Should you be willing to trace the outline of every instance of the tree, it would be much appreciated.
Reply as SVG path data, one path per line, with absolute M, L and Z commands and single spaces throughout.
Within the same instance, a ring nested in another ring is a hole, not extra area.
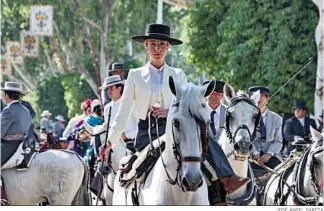
M 253 85 L 267 85 L 274 92 L 305 64 L 306 59 L 316 57 L 315 43 L 313 38 L 317 20 L 315 7 L 311 2 L 300 0 L 292 1 L 272 1 L 268 0 L 258 1 L 253 0 L 237 1 L 206 0 L 202 3 L 197 2 L 189 8 L 189 42 L 191 46 L 190 59 L 200 70 L 206 70 L 209 76 L 223 79 L 239 89 L 246 89 Z M 309 108 L 313 106 L 313 96 L 315 84 L 315 63 L 302 72 L 292 81 L 282 89 L 270 100 L 270 107 L 277 112 L 291 113 L 292 102 L 296 99 L 305 99 Z
M 30 90 L 46 87 L 53 83 L 48 80 L 56 80 L 58 77 L 62 82 L 62 86 L 64 89 L 64 99 L 67 104 L 68 112 L 67 116 L 72 118 L 79 110 L 80 102 L 86 98 L 91 97 L 98 97 L 97 87 L 98 87 L 96 75 L 93 65 L 87 33 L 88 28 L 92 37 L 94 51 L 97 58 L 96 62 L 99 68 L 101 80 L 106 76 L 108 67 L 115 61 L 125 62 L 126 68 L 137 67 L 145 61 L 145 50 L 141 44 L 132 44 L 133 50 L 131 56 L 128 51 L 129 42 L 132 35 L 141 34 L 145 31 L 146 24 L 156 21 L 156 9 L 157 5 L 155 1 L 135 0 L 88 0 L 84 1 L 78 0 L 69 1 L 57 0 L 38 0 L 14 1 L 1 0 L 2 5 L 1 10 L 1 29 L 2 33 L 1 39 L 2 43 L 7 40 L 18 40 L 20 30 L 29 30 L 29 6 L 33 4 L 46 4 L 53 5 L 54 9 L 54 38 L 42 37 L 40 40 L 40 57 L 36 59 L 25 58 L 24 63 L 19 69 L 22 74 L 18 74 L 18 71 L 14 71 L 9 77 L 13 80 L 18 80 L 25 84 Z M 178 27 L 178 18 L 180 14 L 169 5 L 164 5 L 165 23 L 171 24 L 174 28 Z M 47 99 L 41 99 L 46 96 L 38 90 L 37 103 L 47 102 Z M 49 109 L 47 103 L 38 107 Z M 61 104 L 62 100 L 52 104 Z M 22 79 L 21 76 L 25 76 L 26 80 Z M 65 113 L 64 108 L 60 113 Z M 45 81 L 42 77 L 48 77 Z M 63 99 L 58 97 L 52 99 Z M 52 95 L 57 94 L 55 91 Z M 79 89 L 83 89 L 81 93 Z

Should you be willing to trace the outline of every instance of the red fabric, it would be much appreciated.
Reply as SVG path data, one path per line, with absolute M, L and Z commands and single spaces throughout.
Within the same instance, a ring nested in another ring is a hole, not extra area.
M 91 106 L 91 104 L 93 100 L 91 99 L 86 99 L 84 102 L 84 104 L 87 106 L 85 107 Z
M 76 127 L 80 127 L 84 122 L 83 118 L 82 120 L 81 120 L 74 126 Z
M 60 146 L 58 144 L 54 144 L 50 145 L 46 140 L 40 148 L 39 151 L 42 152 L 43 152 L 49 149 L 60 149 Z

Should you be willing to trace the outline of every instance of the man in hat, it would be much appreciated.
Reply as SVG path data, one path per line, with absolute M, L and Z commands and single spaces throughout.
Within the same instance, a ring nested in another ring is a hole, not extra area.
M 165 133 L 167 118 L 169 109 L 175 101 L 175 97 L 171 91 L 168 82 L 169 76 L 172 76 L 174 82 L 180 85 L 187 82 L 187 78 L 182 69 L 171 67 L 165 63 L 165 59 L 170 45 L 181 45 L 182 41 L 171 37 L 170 26 L 163 24 L 154 24 L 147 25 L 145 35 L 133 36 L 132 40 L 143 43 L 146 50 L 150 58 L 149 62 L 146 65 L 139 68 L 130 70 L 125 86 L 125 91 L 121 100 L 119 111 L 112 125 L 111 132 L 108 138 L 107 145 L 113 148 L 121 135 L 133 107 L 135 106 L 137 117 L 139 118 L 138 129 L 138 133 L 135 142 L 135 147 L 136 151 L 141 151 L 150 143 L 150 139 L 148 130 L 150 130 L 151 139 L 154 140 Z M 234 191 L 243 185 L 250 181 L 248 178 L 241 178 L 234 175 L 234 174 L 224 176 L 221 179 L 225 186 L 225 188 L 229 193 Z M 149 124 L 149 119 L 153 122 L 157 121 L 159 126 L 158 131 Z M 108 148 L 101 146 L 101 159 L 108 152 Z
M 259 163 L 262 163 L 268 167 L 273 169 L 282 162 L 274 155 L 280 154 L 279 153 L 282 148 L 282 119 L 279 115 L 267 108 L 267 106 L 270 96 L 270 89 L 266 87 L 262 86 L 255 86 L 248 89 L 252 94 L 259 90 L 261 95 L 258 103 L 258 107 L 261 111 L 260 128 L 260 133 L 258 133 L 258 138 L 253 142 L 254 148 L 252 153 L 253 153 Z M 256 169 L 259 168 L 263 168 L 251 162 L 252 168 Z
M 64 125 L 65 120 L 63 116 L 61 115 L 56 116 L 55 118 L 57 121 L 53 124 L 54 132 L 54 137 L 57 139 L 55 140 L 59 140 L 62 136 L 65 126 Z
M 211 121 L 211 128 L 216 141 L 218 141 L 223 129 L 222 127 L 225 123 L 225 118 L 226 108 L 222 105 L 221 104 L 221 100 L 223 97 L 223 88 L 225 84 L 225 82 L 220 80 L 216 80 L 216 85 L 213 92 L 207 97 L 207 105 L 210 111 Z M 209 83 L 209 81 L 206 81 L 202 84 L 204 85 Z
M 315 120 L 312 119 L 306 116 L 306 113 L 307 109 L 305 101 L 297 100 L 296 102 L 295 100 L 294 111 L 294 117 L 290 118 L 291 119 L 286 120 L 284 128 L 284 136 L 288 143 L 284 153 L 287 155 L 289 155 L 292 148 L 291 143 L 298 137 L 302 137 L 306 141 L 310 142 L 310 127 L 311 125 L 314 129 L 318 128 L 316 126 Z
M 104 89 L 107 90 L 108 96 L 112 101 L 105 105 L 104 110 L 104 124 L 95 127 L 91 127 L 89 123 L 85 123 L 85 128 L 89 130 L 93 134 L 99 134 L 107 130 L 108 123 L 109 111 L 111 108 L 111 113 L 109 125 L 111 127 L 115 118 L 118 114 L 118 110 L 120 106 L 123 93 L 125 80 L 124 80 L 118 75 L 114 75 L 112 76 L 106 77 L 104 82 L 100 89 Z M 137 124 L 138 123 L 134 107 L 132 109 L 131 114 L 128 118 L 127 123 L 121 134 L 120 138 L 126 143 L 126 147 L 130 150 L 134 152 L 134 140 L 136 137 L 138 130 Z M 98 191 L 98 186 L 100 175 L 100 169 L 97 169 L 97 172 L 96 172 L 90 188 L 93 193 L 97 195 Z
M 125 75 L 124 68 L 124 64 L 120 63 L 114 63 L 112 64 L 112 68 L 109 72 L 108 70 L 108 75 L 111 76 L 115 75 L 119 75 L 121 79 L 124 79 L 124 73 Z M 101 91 L 101 95 L 104 107 L 108 102 L 109 104 L 110 100 L 107 93 L 107 89 L 102 89 Z
M 18 147 L 25 139 L 32 122 L 32 118 L 29 111 L 19 102 L 21 93 L 24 93 L 19 83 L 7 81 L 4 87 L 0 89 L 5 92 L 5 99 L 7 106 L 3 110 L 1 114 L 1 166 L 3 166 L 11 157 L 14 154 Z M 1 184 L 1 201 L 6 199 L 5 192 L 3 187 Z M 29 162 L 28 165 L 21 168 L 28 168 Z
M 94 128 L 91 128 L 92 125 L 85 124 L 86 128 L 87 128 L 95 134 L 101 133 L 107 129 L 109 111 L 111 107 L 110 127 L 112 124 L 114 119 L 116 118 L 121 101 L 121 98 L 123 94 L 125 81 L 118 75 L 114 75 L 112 76 L 106 77 L 104 82 L 100 89 L 106 89 L 111 102 L 107 104 L 104 108 L 104 119 L 105 123 Z M 123 131 L 121 134 L 121 138 L 125 141 L 128 149 L 134 152 L 134 140 L 136 137 L 138 130 L 137 124 L 138 123 L 135 111 L 133 107 L 131 114 Z
M 47 110 L 44 110 L 41 115 L 42 118 L 40 122 L 40 127 L 41 129 L 45 129 L 46 133 L 50 133 L 53 132 L 53 127 L 50 120 L 52 114 Z

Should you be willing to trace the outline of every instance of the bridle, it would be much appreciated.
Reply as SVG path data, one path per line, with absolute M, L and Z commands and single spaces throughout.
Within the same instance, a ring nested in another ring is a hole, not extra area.
M 313 187 L 314 191 L 315 192 L 317 197 L 316 198 L 315 204 L 320 204 L 320 202 L 323 206 L 323 194 L 321 197 L 321 192 L 319 187 L 318 186 L 318 182 L 315 175 L 315 167 L 316 163 L 315 154 L 317 154 L 323 152 L 323 147 L 322 148 L 316 151 L 311 151 L 309 155 L 312 159 L 309 168 L 310 173 L 311 171 L 311 183 Z M 323 146 L 323 142 L 324 141 L 320 141 L 317 147 L 322 146 Z
M 250 138 L 252 141 L 256 138 L 256 133 L 258 129 L 259 131 L 259 124 L 261 117 L 261 112 L 259 108 L 255 105 L 253 100 L 246 96 L 238 96 L 231 99 L 230 104 L 227 108 L 226 110 L 225 123 L 225 127 L 223 127 L 226 133 L 227 137 L 230 141 L 231 144 L 234 144 L 234 140 L 239 130 L 244 129 L 248 131 Z M 255 126 L 252 135 L 247 125 L 240 125 L 236 130 L 234 133 L 234 136 L 232 136 L 232 134 L 230 130 L 230 120 L 232 117 L 230 111 L 229 113 L 230 108 L 242 101 L 243 101 L 252 106 L 258 110 L 258 114 L 254 117 L 255 122 Z
M 178 122 L 173 120 L 172 123 L 172 132 L 173 142 L 172 147 L 174 156 L 177 162 L 176 175 L 174 179 L 172 179 L 167 170 L 163 159 L 162 152 L 160 151 L 162 163 L 163 165 L 168 178 L 168 182 L 172 185 L 176 185 L 176 184 L 184 191 L 183 185 L 180 181 L 180 171 L 183 163 L 188 162 L 196 162 L 200 163 L 204 161 L 205 160 L 207 156 L 208 146 L 208 125 L 210 124 L 206 124 L 203 120 L 196 116 L 195 116 L 189 111 L 191 116 L 193 116 L 197 124 L 197 126 L 200 131 L 200 141 L 202 149 L 202 153 L 200 157 L 189 156 L 183 157 L 181 153 L 180 146 L 181 141 L 175 138 L 174 132 L 178 129 Z M 179 107 L 180 101 L 173 103 L 172 107 Z M 156 118 L 156 127 L 158 131 L 158 122 Z M 159 141 L 159 136 L 158 139 Z

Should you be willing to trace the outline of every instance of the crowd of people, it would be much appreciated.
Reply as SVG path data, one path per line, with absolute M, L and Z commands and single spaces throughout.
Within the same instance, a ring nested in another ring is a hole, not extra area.
M 54 142 L 64 142 L 67 149 L 75 151 L 90 163 L 98 156 L 102 159 L 118 140 L 123 140 L 127 144 L 127 148 L 133 152 L 141 152 L 149 143 L 150 138 L 154 140 L 164 134 L 169 110 L 175 99 L 169 87 L 168 79 L 171 75 L 174 81 L 179 84 L 187 82 L 186 76 L 183 70 L 169 66 L 164 60 L 171 45 L 179 45 L 183 42 L 170 36 L 170 27 L 163 24 L 148 24 L 145 35 L 133 36 L 132 39 L 143 44 L 150 58 L 149 62 L 144 66 L 130 70 L 126 81 L 125 70 L 123 63 L 114 63 L 107 77 L 100 88 L 102 101 L 95 99 L 87 99 L 81 103 L 81 115 L 71 118 L 65 128 L 65 120 L 61 115 L 55 116 L 55 124 L 51 123 L 51 113 L 47 109 L 41 113 L 40 129 L 42 134 L 53 134 Z M 309 127 L 311 126 L 319 130 L 323 129 L 323 114 L 321 118 L 321 124 L 318 129 L 314 120 L 306 116 L 307 110 L 305 102 L 301 101 L 296 101 L 294 108 L 294 116 L 283 123 L 282 117 L 267 107 L 271 93 L 270 89 L 265 86 L 255 86 L 248 89 L 251 94 L 259 90 L 261 95 L 258 105 L 262 115 L 259 126 L 260 130 L 258 138 L 254 140 L 254 147 L 253 152 L 258 161 L 274 169 L 280 162 L 277 156 L 282 153 L 289 154 L 291 150 L 291 144 L 298 136 L 308 141 L 311 139 Z M 20 99 L 25 93 L 17 82 L 6 82 L 4 88 L 6 105 L 1 114 L 1 166 L 7 161 L 27 135 L 34 134 L 34 127 L 32 123 L 35 113 L 29 103 Z M 214 90 L 206 99 L 210 113 L 212 133 L 210 137 L 215 140 L 210 147 L 211 162 L 227 193 L 230 193 L 249 182 L 250 178 L 241 178 L 234 173 L 224 153 L 217 143 L 225 122 L 225 115 L 226 109 L 221 103 L 225 81 L 217 80 Z M 149 124 L 149 119 L 154 123 L 156 118 L 159 125 L 158 131 Z M 109 126 L 108 140 L 100 140 L 100 135 L 106 132 Z M 54 148 L 46 142 L 42 150 Z M 284 147 L 283 140 L 288 141 Z

